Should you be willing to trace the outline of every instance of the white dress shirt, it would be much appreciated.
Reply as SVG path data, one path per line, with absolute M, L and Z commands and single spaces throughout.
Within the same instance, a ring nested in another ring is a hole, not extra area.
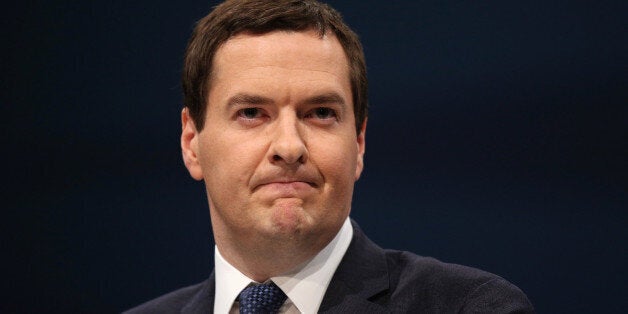
M 309 261 L 299 268 L 289 272 L 269 279 L 275 283 L 286 294 L 288 298 L 281 308 L 279 313 L 317 313 L 331 279 L 348 248 L 353 235 L 353 230 L 349 218 L 347 218 L 338 233 L 331 242 Z M 233 313 L 239 313 L 239 306 L 236 300 L 240 292 L 250 284 L 256 282 L 243 274 L 224 259 L 215 246 L 215 284 L 214 313 L 220 314 Z

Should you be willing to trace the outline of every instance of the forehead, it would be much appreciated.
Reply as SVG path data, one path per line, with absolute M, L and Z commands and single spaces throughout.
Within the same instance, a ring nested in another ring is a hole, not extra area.
M 236 35 L 223 44 L 217 51 L 214 57 L 212 79 L 212 85 L 230 82 L 229 84 L 240 83 L 244 80 L 259 80 L 276 83 L 280 80 L 289 81 L 293 79 L 305 80 L 309 79 L 319 82 L 327 81 L 331 84 L 339 84 L 343 88 L 350 88 L 348 59 L 340 43 L 334 35 L 330 33 L 323 36 L 312 30 L 306 31 L 275 31 L 261 35 L 245 33 Z

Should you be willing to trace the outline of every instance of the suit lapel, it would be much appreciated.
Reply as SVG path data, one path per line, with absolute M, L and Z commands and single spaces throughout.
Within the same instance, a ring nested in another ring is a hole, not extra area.
M 319 309 L 319 313 L 374 312 L 386 312 L 386 309 L 374 302 L 377 297 L 385 295 L 389 288 L 389 278 L 386 259 L 383 250 L 367 238 L 356 223 L 352 220 L 354 231 L 352 242 L 333 276 Z M 213 271 L 210 276 L 205 282 L 202 288 L 188 303 L 182 310 L 184 314 L 213 312 L 215 292 L 215 275 Z
M 385 294 L 389 287 L 387 264 L 383 250 L 367 238 L 353 220 L 354 233 L 352 241 L 332 279 L 319 309 L 320 313 L 358 312 L 362 311 L 373 312 L 382 312 L 386 309 L 373 302 L 377 297 Z
M 213 313 L 214 306 L 215 288 L 215 275 L 213 270 L 211 275 L 205 282 L 199 292 L 194 295 L 190 300 L 186 306 L 180 312 L 184 314 L 201 313 Z

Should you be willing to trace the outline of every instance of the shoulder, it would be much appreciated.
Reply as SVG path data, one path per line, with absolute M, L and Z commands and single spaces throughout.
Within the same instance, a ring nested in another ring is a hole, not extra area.
M 146 302 L 138 306 L 123 312 L 126 314 L 151 313 L 182 313 L 184 310 L 197 295 L 201 293 L 207 283 L 205 282 L 182 288 L 161 296 L 155 299 Z
M 422 312 L 467 312 L 506 313 L 513 312 L 530 313 L 534 312 L 532 305 L 524 293 L 514 285 L 499 276 L 474 268 L 455 264 L 445 263 L 433 258 L 419 256 L 409 252 L 390 250 L 383 250 L 386 257 L 390 283 L 390 300 L 392 304 L 396 303 L 408 305 L 414 303 L 416 307 L 404 308 L 404 310 L 418 310 Z M 421 301 L 415 303 L 416 299 Z

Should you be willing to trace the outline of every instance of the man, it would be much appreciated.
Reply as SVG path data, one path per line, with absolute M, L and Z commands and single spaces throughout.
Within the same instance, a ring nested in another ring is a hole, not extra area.
M 181 144 L 184 162 L 192 177 L 205 182 L 215 243 L 215 268 L 208 280 L 200 284 L 181 289 L 132 309 L 132 313 L 245 313 L 390 312 L 397 313 L 446 312 L 533 312 L 531 304 L 520 290 L 503 279 L 485 272 L 397 251 L 383 250 L 370 242 L 349 217 L 354 183 L 362 173 L 367 118 L 367 91 L 366 70 L 362 49 L 357 37 L 343 22 L 339 14 L 329 7 L 313 0 L 241 1 L 223 2 L 197 24 L 186 52 L 183 74 L 185 106 L 182 112 Z

